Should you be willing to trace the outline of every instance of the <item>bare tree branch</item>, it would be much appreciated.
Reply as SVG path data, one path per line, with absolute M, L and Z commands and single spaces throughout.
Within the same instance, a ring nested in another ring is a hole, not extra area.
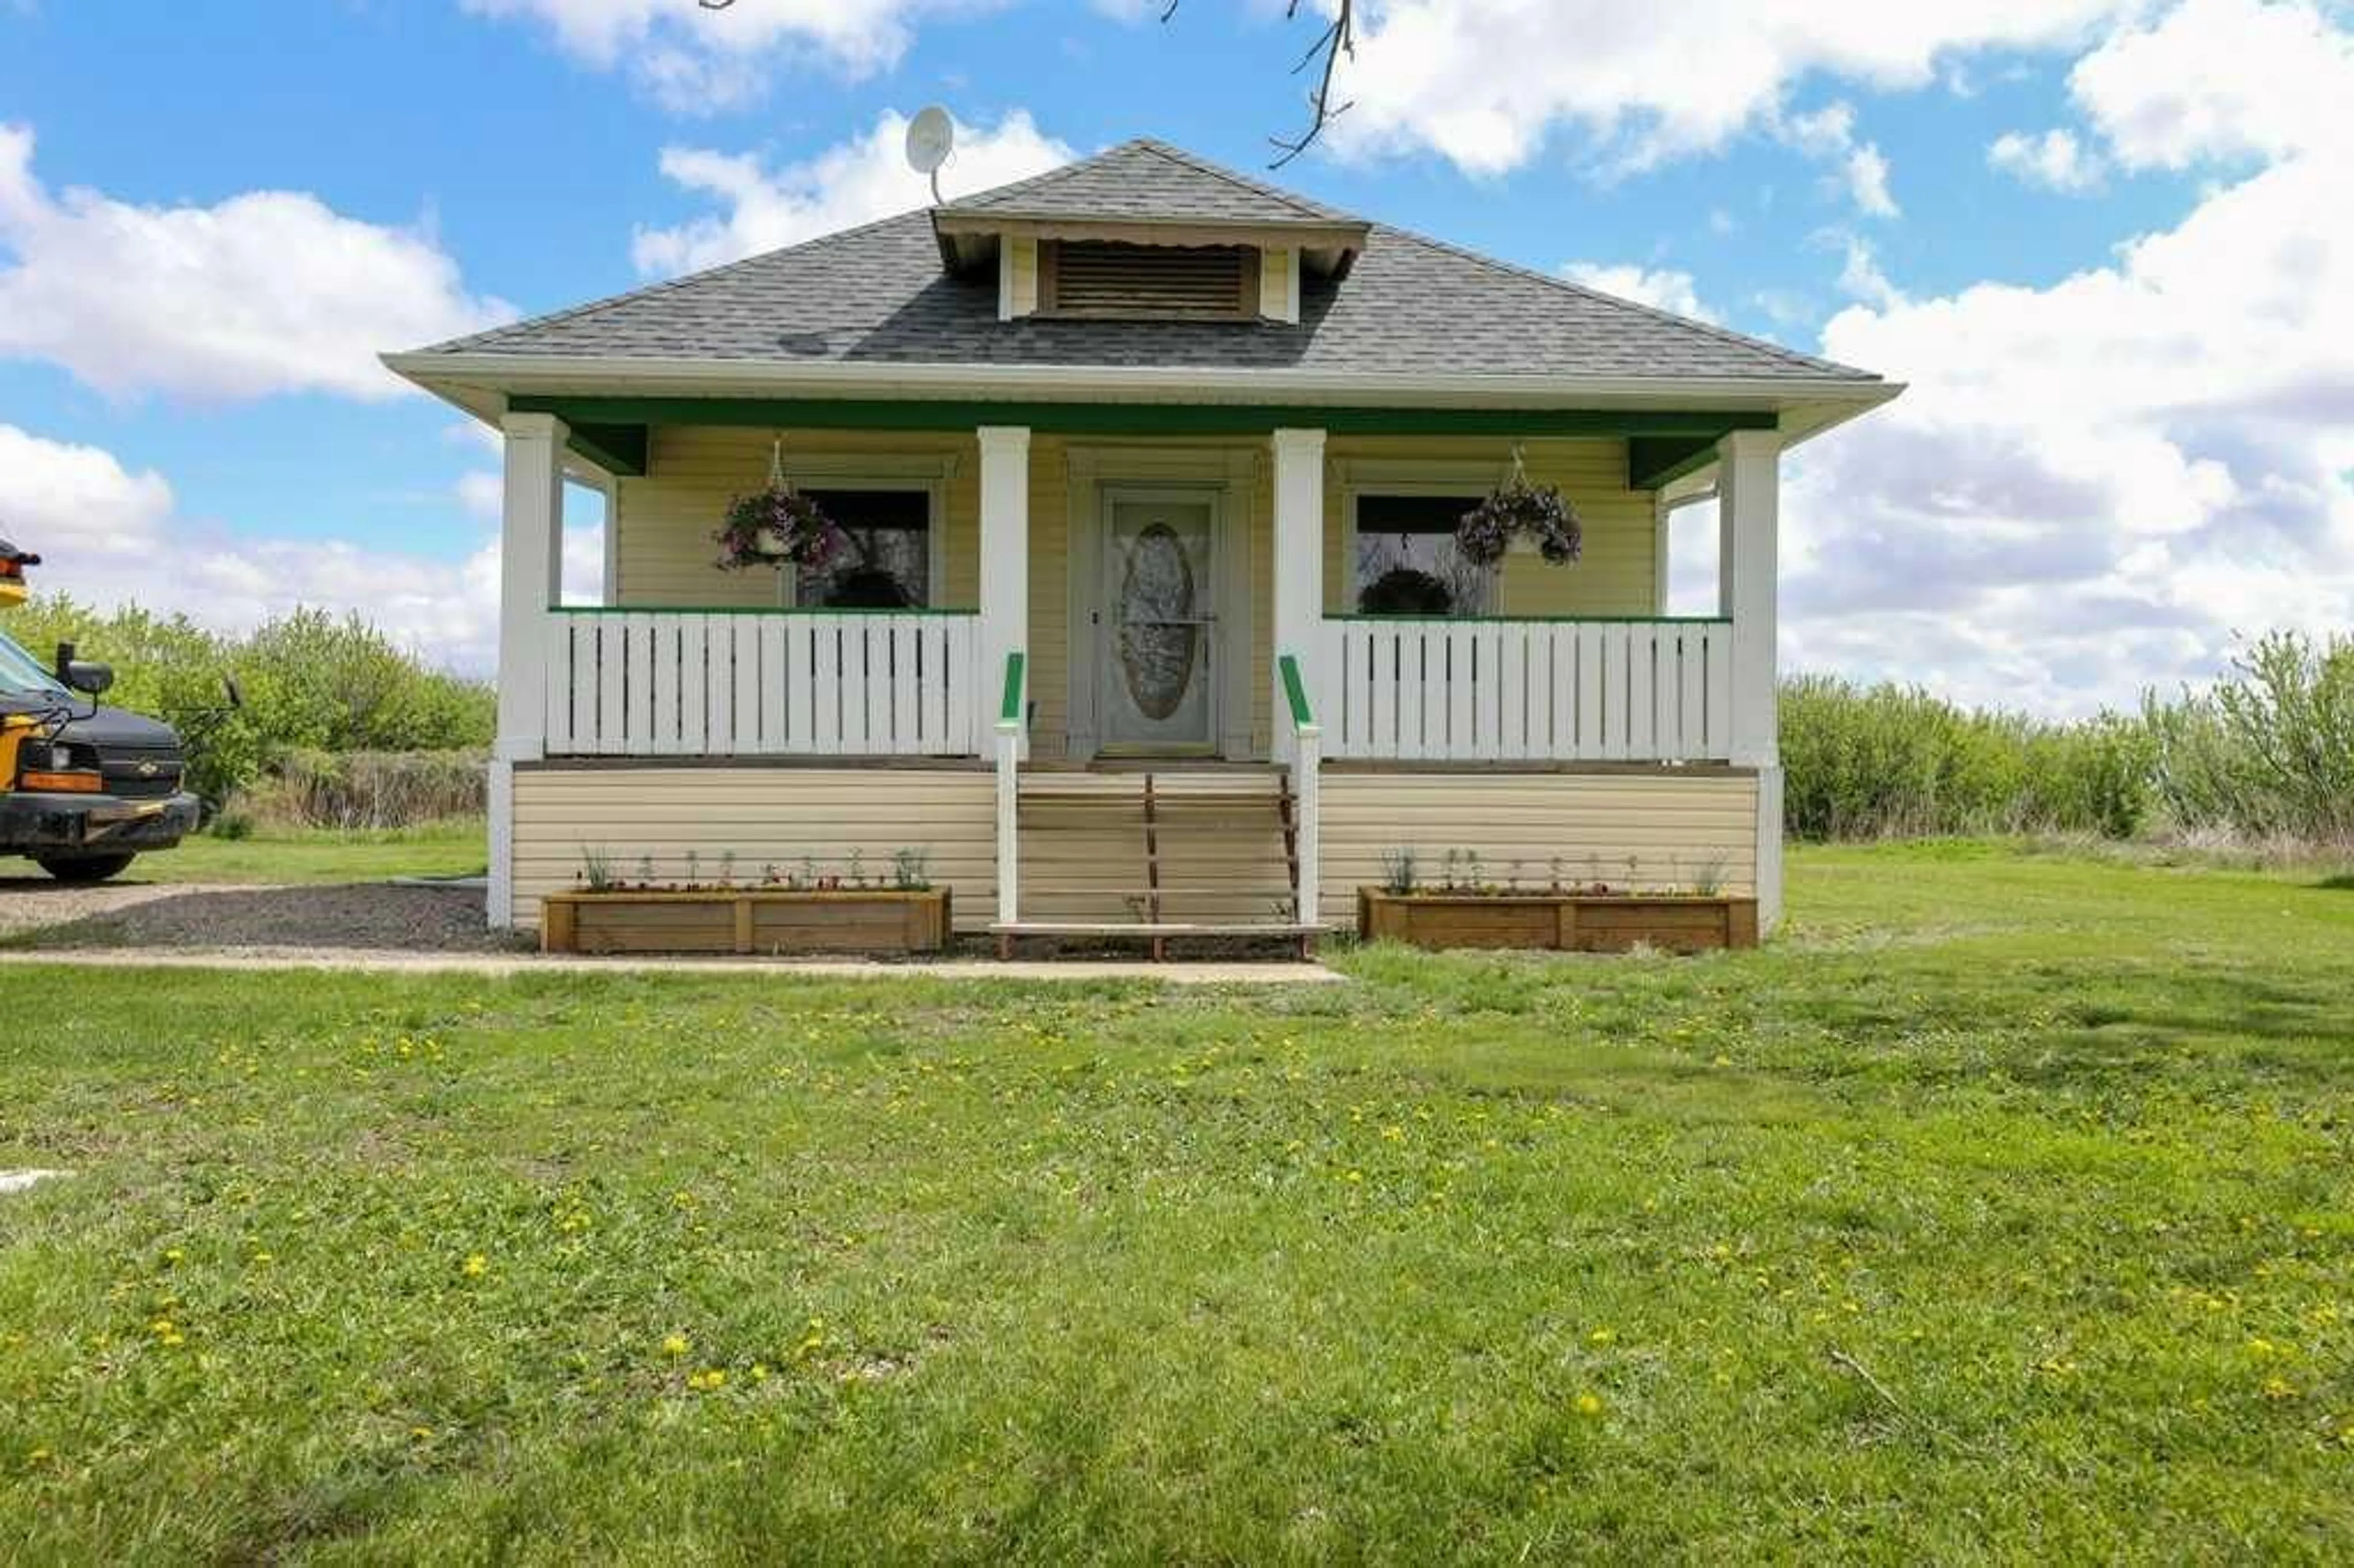
M 1296 77 L 1320 64 L 1313 91 L 1309 95 L 1310 122 L 1305 131 L 1293 138 L 1269 137 L 1278 153 L 1268 167 L 1279 169 L 1314 144 L 1331 122 L 1352 105 L 1346 101 L 1334 105 L 1331 96 L 1337 67 L 1341 57 L 1354 58 L 1354 0 L 1338 0 L 1335 14 L 1291 70 Z M 1183 0 L 1165 0 L 1159 19 L 1163 25 L 1173 19 Z M 716 12 L 730 8 L 737 0 L 695 0 L 701 9 Z M 1302 0 L 1287 0 L 1286 21 L 1297 20 Z
M 1268 167 L 1280 168 L 1303 153 L 1319 139 L 1331 121 L 1352 106 L 1348 101 L 1334 105 L 1331 95 L 1337 66 L 1343 56 L 1354 58 L 1354 0 L 1338 0 L 1333 17 L 1291 69 L 1297 77 L 1320 63 L 1314 90 L 1309 98 L 1310 122 L 1305 131 L 1293 138 L 1269 137 L 1278 153 Z M 1182 0 L 1167 0 L 1160 19 L 1166 24 L 1177 13 Z M 1286 21 L 1297 19 L 1302 0 L 1287 0 Z

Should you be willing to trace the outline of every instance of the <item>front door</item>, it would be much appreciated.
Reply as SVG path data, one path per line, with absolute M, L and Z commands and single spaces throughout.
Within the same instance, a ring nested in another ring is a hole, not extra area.
M 1217 502 L 1204 493 L 1112 489 L 1106 493 L 1097 633 L 1097 693 L 1102 743 L 1107 751 L 1204 754 L 1215 749 L 1217 705 L 1214 664 L 1217 641 Z

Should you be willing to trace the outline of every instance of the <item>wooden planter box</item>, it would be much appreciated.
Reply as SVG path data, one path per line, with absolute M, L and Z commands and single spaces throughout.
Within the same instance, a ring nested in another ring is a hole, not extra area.
M 951 935 L 949 889 L 802 891 L 764 888 L 673 891 L 582 890 L 552 894 L 544 900 L 540 927 L 542 951 L 579 953 L 900 954 L 939 951 Z
M 1754 897 L 1560 894 L 1456 895 L 1439 892 L 1400 895 L 1366 886 L 1359 889 L 1359 935 L 1364 940 L 1392 939 L 1433 950 L 1454 948 L 1523 948 L 1618 953 L 1642 945 L 1682 953 L 1757 946 L 1757 905 Z

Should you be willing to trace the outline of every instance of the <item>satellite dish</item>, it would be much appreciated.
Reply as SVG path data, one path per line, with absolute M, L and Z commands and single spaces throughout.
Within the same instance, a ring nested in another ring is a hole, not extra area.
M 941 200 L 937 173 L 949 156 L 954 144 L 954 124 L 947 111 L 938 105 L 924 107 L 909 124 L 906 135 L 906 157 L 912 169 L 929 177 L 935 205 Z

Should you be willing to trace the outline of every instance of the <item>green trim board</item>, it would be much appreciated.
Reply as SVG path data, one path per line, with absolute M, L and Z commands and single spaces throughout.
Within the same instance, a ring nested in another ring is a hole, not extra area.
M 1718 438 L 1699 436 L 1679 437 L 1642 435 L 1629 438 L 1627 450 L 1628 486 L 1630 490 L 1657 490 L 1717 461 Z
M 553 414 L 576 429 L 673 425 L 964 432 L 986 425 L 1023 426 L 1047 433 L 1181 436 L 1258 435 L 1287 428 L 1322 429 L 1333 434 L 1653 437 L 1713 441 L 1734 430 L 1775 429 L 1776 414 L 1760 410 L 1399 408 L 918 399 L 761 398 L 522 395 L 510 399 L 511 411 Z
M 575 615 L 608 615 L 656 614 L 778 617 L 896 617 L 911 619 L 978 616 L 978 609 L 963 608 L 891 609 L 808 606 L 715 606 L 670 604 L 611 605 L 553 604 L 546 607 L 550 613 Z
M 1297 727 L 1304 728 L 1313 724 L 1312 713 L 1307 697 L 1296 656 L 1286 652 L 1278 661 L 1278 668 L 1292 723 Z
M 1025 655 L 1022 650 L 1009 651 L 1006 657 L 1000 721 L 1018 723 L 1022 718 Z
M 649 432 L 644 425 L 569 421 L 568 449 L 593 464 L 616 476 L 641 477 L 647 471 Z

